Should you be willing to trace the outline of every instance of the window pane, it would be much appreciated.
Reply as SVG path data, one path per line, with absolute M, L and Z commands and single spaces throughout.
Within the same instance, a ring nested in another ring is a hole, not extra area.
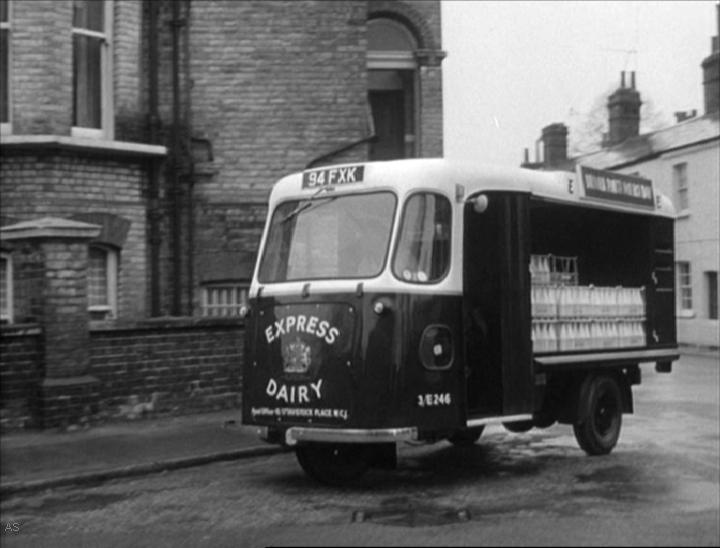
M 73 9 L 73 27 L 102 32 L 104 31 L 104 0 L 74 0 Z
M 271 224 L 259 272 L 260 282 L 267 283 L 306 279 L 361 278 L 377 276 L 384 266 L 389 243 L 395 207 L 395 198 L 390 192 L 368 194 L 337 196 L 312 200 L 294 200 L 280 204 L 273 213 Z
M 8 14 L 8 0 L 0 0 L 0 22 L 4 23 L 9 21 Z
M 76 34 L 74 38 L 74 108 L 73 125 L 80 127 L 101 128 L 101 50 L 102 44 L 100 39 Z
M 9 64 L 9 31 L 3 28 L 0 32 L 0 122 L 5 123 L 9 121 L 9 102 L 8 98 L 9 88 L 9 74 L 8 70 Z
M 451 206 L 448 198 L 435 194 L 415 194 L 406 204 L 398 246 L 395 257 L 393 272 L 399 278 L 409 282 L 424 283 L 436 281 L 443 277 L 449 268 L 450 260 Z
M 678 297 L 681 310 L 692 310 L 693 305 L 692 300 L 692 282 L 691 271 L 689 262 L 677 262 L 678 276 L 677 275 L 678 288 Z
M 89 252 L 88 281 L 88 302 L 89 306 L 108 306 L 108 300 L 107 255 L 105 251 L 95 248 L 91 248 Z
M 689 204 L 688 201 L 687 165 L 686 163 L 685 163 L 673 165 L 673 180 L 675 195 L 677 209 L 681 211 L 688 209 Z

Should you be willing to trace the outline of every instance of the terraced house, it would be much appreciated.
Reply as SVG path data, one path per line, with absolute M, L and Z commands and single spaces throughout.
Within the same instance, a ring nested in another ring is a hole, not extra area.
M 127 415 L 235 405 L 241 381 L 242 323 L 237 316 L 250 277 L 270 186 L 284 173 L 323 163 L 442 155 L 442 59 L 439 2 L 383 0 L 241 2 L 205 0 L 1 0 L 1 218 L 2 422 L 4 426 L 50 426 L 113 416 L 126 409 Z

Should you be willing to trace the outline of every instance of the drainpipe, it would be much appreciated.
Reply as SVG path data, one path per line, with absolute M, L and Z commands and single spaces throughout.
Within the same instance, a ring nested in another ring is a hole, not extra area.
M 182 191 L 180 187 L 180 160 L 181 150 L 180 117 L 179 52 L 179 35 L 180 27 L 184 24 L 180 16 L 180 5 L 178 1 L 172 1 L 172 19 L 170 23 L 172 36 L 172 106 L 173 126 L 172 151 L 170 160 L 171 180 L 170 197 L 171 206 L 172 258 L 172 315 L 177 316 L 182 315 L 182 269 L 181 245 L 182 241 L 181 232 L 181 210 L 182 204 L 181 197 Z
M 150 269 L 150 317 L 156 317 L 160 315 L 160 248 L 161 240 L 158 222 L 161 215 L 159 209 L 159 192 L 158 188 L 160 160 L 152 159 L 149 166 L 149 198 L 148 227 L 150 251 L 149 263 Z M 159 139 L 158 90 L 158 46 L 157 27 L 159 3 L 153 0 L 145 0 L 149 14 L 149 72 L 148 76 L 149 98 L 149 112 L 148 116 L 149 138 L 151 144 L 157 144 Z
M 194 207 L 194 163 L 192 137 L 192 103 L 191 99 L 192 85 L 190 61 L 191 50 L 190 45 L 190 28 L 191 0 L 187 0 L 185 4 L 185 15 L 184 20 L 186 24 L 184 51 L 185 71 L 185 109 L 186 135 L 185 148 L 187 152 L 188 170 L 187 211 L 188 237 L 187 246 L 188 252 L 187 257 L 187 290 L 188 314 L 193 316 L 194 290 L 194 218 L 195 214 Z

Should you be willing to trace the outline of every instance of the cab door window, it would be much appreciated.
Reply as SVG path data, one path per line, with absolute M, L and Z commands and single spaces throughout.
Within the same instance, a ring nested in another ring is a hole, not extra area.
M 451 203 L 445 196 L 433 193 L 416 193 L 405 204 L 399 238 L 393 263 L 393 272 L 396 277 L 406 282 L 423 284 L 437 282 L 447 274 L 450 264 L 451 234 Z

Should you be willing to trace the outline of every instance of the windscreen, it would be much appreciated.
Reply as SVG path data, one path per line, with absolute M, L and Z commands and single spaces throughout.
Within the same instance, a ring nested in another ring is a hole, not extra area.
M 396 203 L 395 195 L 387 191 L 367 194 L 332 196 L 282 202 L 273 212 L 258 276 L 260 283 L 275 283 L 298 280 L 352 278 L 367 278 L 379 275 L 386 261 Z

